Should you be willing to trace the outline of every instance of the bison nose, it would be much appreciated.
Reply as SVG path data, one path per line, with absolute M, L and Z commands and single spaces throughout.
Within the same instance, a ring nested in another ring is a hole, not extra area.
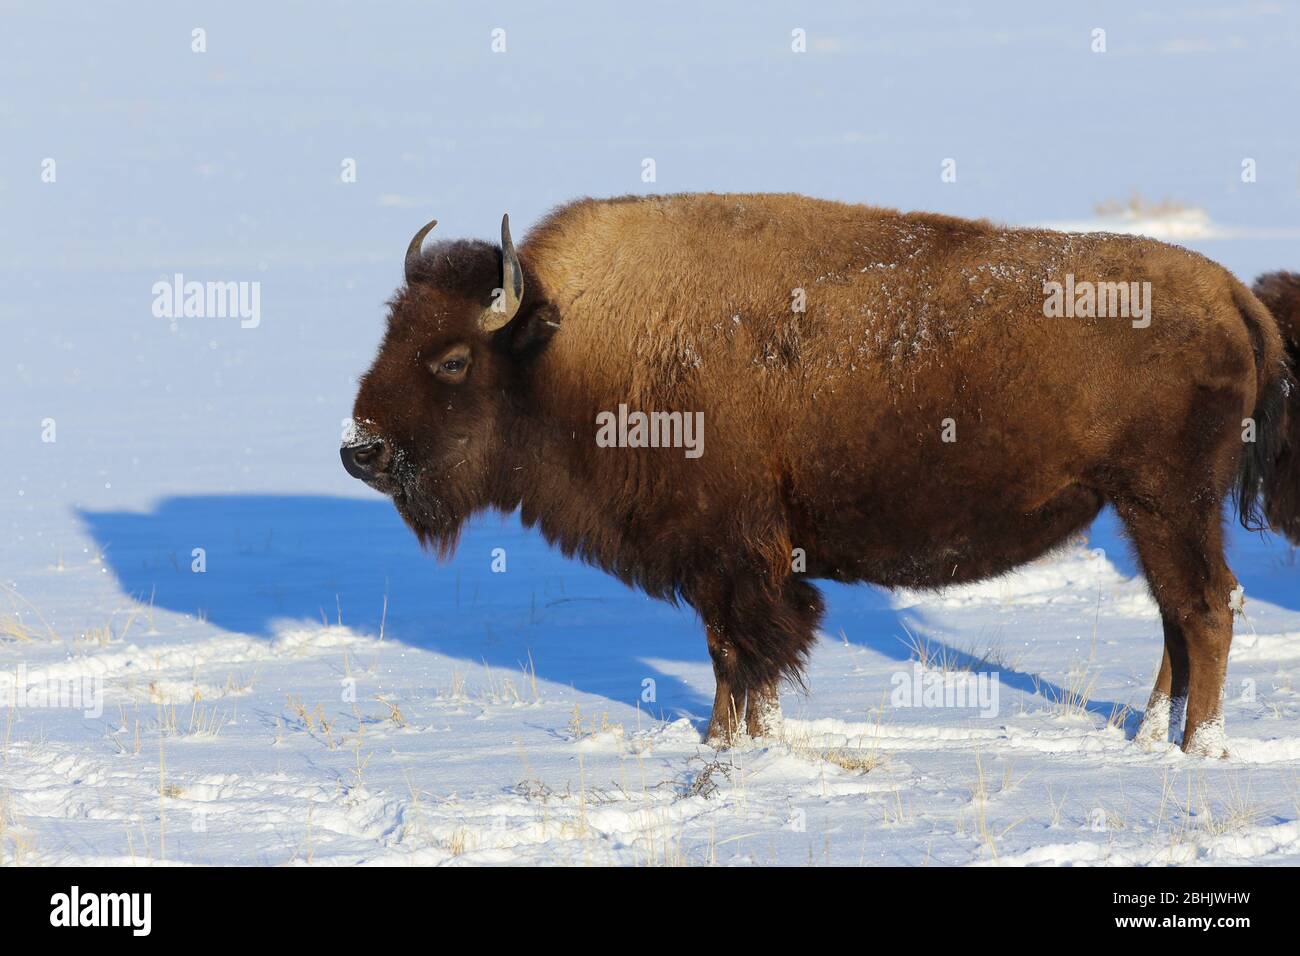
M 366 444 L 345 446 L 340 449 L 340 455 L 344 467 L 351 476 L 364 481 L 374 478 L 384 473 L 390 463 L 391 455 L 385 442 L 378 440 Z

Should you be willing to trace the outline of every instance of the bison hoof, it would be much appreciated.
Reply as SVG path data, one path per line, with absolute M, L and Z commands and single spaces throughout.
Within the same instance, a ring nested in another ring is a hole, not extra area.
M 1183 697 L 1173 698 L 1161 693 L 1153 693 L 1139 728 L 1134 738 L 1135 742 L 1147 750 L 1155 749 L 1167 743 L 1182 745 L 1187 698 Z
M 774 693 L 751 701 L 746 716 L 747 732 L 750 737 L 756 739 L 774 739 L 780 735 L 782 719 L 779 697 Z
M 711 721 L 704 735 L 703 741 L 705 745 L 718 750 L 728 749 L 737 743 L 742 734 L 740 730 L 729 723 L 720 723 L 716 721 Z
M 1171 700 L 1167 694 L 1155 693 L 1149 702 L 1134 740 L 1145 749 L 1150 750 L 1168 742 L 1171 734 Z
M 1188 735 L 1183 745 L 1184 752 L 1190 756 L 1215 759 L 1223 759 L 1228 757 L 1223 717 L 1219 715 L 1201 723 Z
M 744 742 L 747 738 L 745 732 L 741 731 L 729 734 L 708 732 L 704 739 L 704 744 L 715 750 L 727 750 L 737 746 Z

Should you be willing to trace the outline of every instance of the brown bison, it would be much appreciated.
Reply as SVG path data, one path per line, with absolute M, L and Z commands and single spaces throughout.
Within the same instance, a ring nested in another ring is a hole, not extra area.
M 1300 275 L 1269 275 L 1251 292 L 1222 267 L 1192 252 L 1145 238 L 1105 234 L 1066 234 L 782 195 L 707 195 L 580 200 L 549 214 L 516 252 L 503 219 L 501 247 L 471 240 L 421 247 L 432 222 L 412 239 L 378 356 L 362 380 L 354 411 L 356 434 L 340 451 L 347 471 L 388 496 L 422 542 L 447 555 L 467 517 L 482 509 L 518 510 L 547 540 L 657 597 L 688 602 L 702 617 L 717 682 L 708 739 L 728 743 L 743 725 L 755 737 L 774 731 L 779 680 L 799 677 L 823 610 L 814 578 L 933 589 L 1001 574 L 1067 541 L 1111 502 L 1126 525 L 1163 618 L 1164 656 L 1138 737 L 1154 742 L 1179 737 L 1189 753 L 1223 754 L 1221 695 L 1239 590 L 1223 551 L 1223 502 L 1232 492 L 1243 523 L 1267 522 L 1300 543 L 1300 399 L 1289 370 L 1300 349 Z

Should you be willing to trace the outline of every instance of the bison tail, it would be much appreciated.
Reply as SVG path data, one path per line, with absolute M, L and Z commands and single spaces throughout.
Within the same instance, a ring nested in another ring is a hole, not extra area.
M 1300 273 L 1278 272 L 1261 276 L 1253 285 L 1254 298 L 1265 305 L 1281 335 L 1286 354 L 1281 366 L 1267 361 L 1260 369 L 1260 392 L 1254 416 L 1255 441 L 1249 444 L 1240 466 L 1236 495 L 1239 518 L 1247 529 L 1262 531 L 1265 525 L 1285 535 L 1293 544 L 1300 545 L 1300 388 L 1295 377 L 1300 368 Z M 1239 305 L 1261 358 L 1271 350 L 1264 346 L 1270 332 L 1260 324 L 1268 318 L 1258 315 L 1258 304 L 1245 295 Z

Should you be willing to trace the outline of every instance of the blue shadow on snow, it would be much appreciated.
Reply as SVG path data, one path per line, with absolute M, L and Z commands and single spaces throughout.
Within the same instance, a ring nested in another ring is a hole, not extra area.
M 282 623 L 338 621 L 360 632 L 378 633 L 383 616 L 385 637 L 497 669 L 518 669 L 531 658 L 539 677 L 613 700 L 635 705 L 645 677 L 656 680 L 657 703 L 649 708 L 655 716 L 707 717 L 712 687 L 693 687 L 653 666 L 655 660 L 708 664 L 700 624 L 689 608 L 677 608 L 630 590 L 609 575 L 562 556 L 514 517 L 481 518 L 468 526 L 455 556 L 441 566 L 420 548 L 387 501 L 328 496 L 216 495 L 165 498 L 147 513 L 78 511 L 125 593 L 171 611 L 196 615 L 227 631 L 271 638 Z M 828 601 L 827 634 L 844 628 L 852 640 L 904 665 L 911 660 L 902 617 L 880 589 L 822 582 Z M 1233 535 L 1234 566 L 1251 595 L 1292 608 L 1300 607 L 1296 577 L 1279 542 L 1240 532 Z M 1106 511 L 1093 527 L 1090 537 L 1126 575 L 1139 573 L 1112 513 Z M 996 669 L 1003 685 L 1028 695 L 1060 700 L 1062 688 L 1036 675 L 1008 668 Z M 950 660 L 971 662 L 968 653 L 930 635 L 929 644 Z M 205 549 L 206 573 L 191 572 L 192 549 Z M 505 548 L 507 573 L 491 571 L 494 548 Z M 1098 700 L 1089 709 L 1105 719 L 1115 702 Z M 1153 664 L 1158 655 L 1158 625 L 1152 627 Z M 878 704 L 881 688 L 864 688 L 864 700 L 873 693 Z

